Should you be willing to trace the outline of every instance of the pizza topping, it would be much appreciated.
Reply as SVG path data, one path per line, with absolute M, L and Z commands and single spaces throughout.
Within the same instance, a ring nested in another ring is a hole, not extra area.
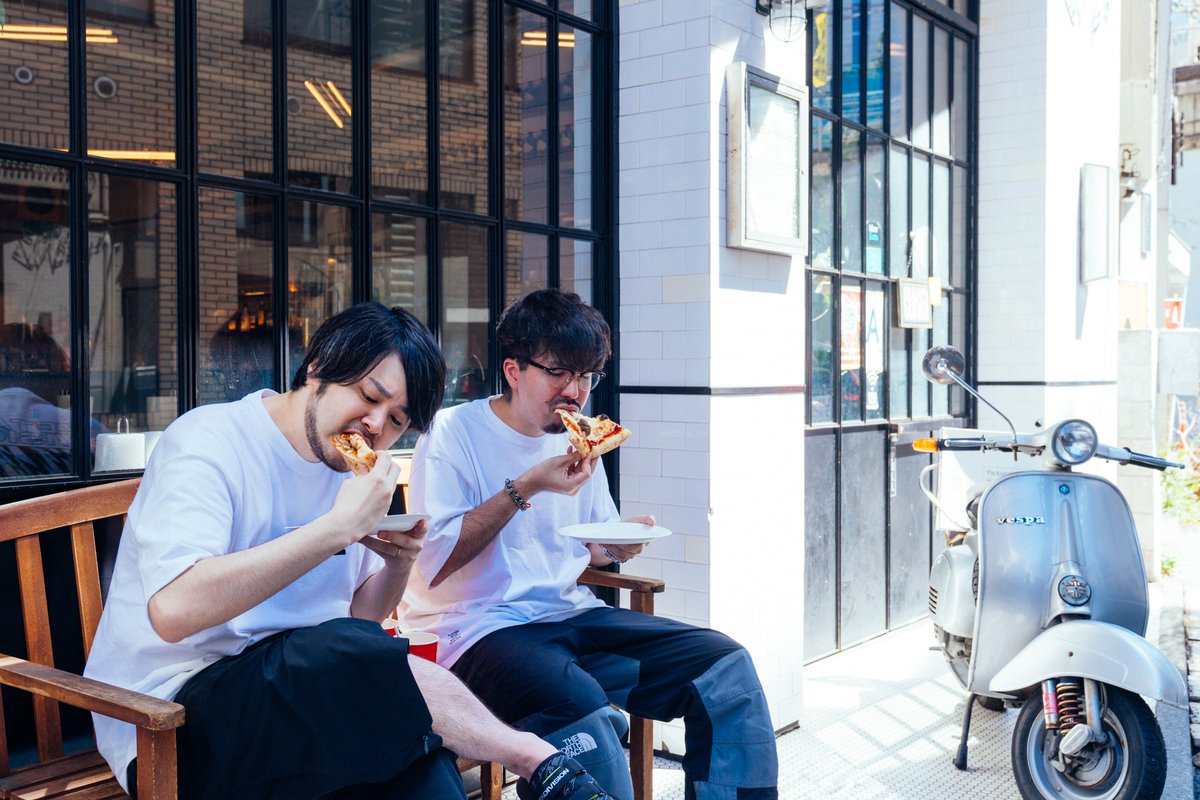
M 331 441 L 352 471 L 357 475 L 365 474 L 375 466 L 377 455 L 367 443 L 364 437 L 356 432 L 344 432 L 332 438 Z
M 605 415 L 590 417 L 565 409 L 557 409 L 571 443 L 581 457 L 600 455 L 614 449 L 630 437 L 631 431 L 621 426 Z

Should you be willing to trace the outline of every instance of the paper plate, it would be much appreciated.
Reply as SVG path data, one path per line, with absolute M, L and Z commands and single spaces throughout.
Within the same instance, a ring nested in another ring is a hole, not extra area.
M 650 526 L 636 522 L 606 522 L 571 525 L 559 529 L 560 534 L 579 541 L 601 544 L 623 544 L 648 542 L 671 535 L 673 532 L 660 526 Z
M 427 514 L 398 514 L 385 516 L 377 527 L 377 530 L 397 531 L 401 532 L 410 530 L 421 520 L 427 521 L 431 519 L 431 516 Z

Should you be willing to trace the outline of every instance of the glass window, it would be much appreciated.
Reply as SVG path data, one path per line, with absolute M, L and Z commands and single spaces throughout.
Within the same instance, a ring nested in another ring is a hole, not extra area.
M 507 234 L 504 277 L 505 301 L 506 306 L 529 292 L 549 286 L 548 238 L 543 235 L 509 230 Z
M 914 152 L 911 162 L 912 168 L 911 231 L 911 278 L 926 279 L 930 274 L 930 166 L 928 157 Z
M 949 297 L 951 317 L 950 321 L 951 329 L 949 342 L 963 352 L 967 352 L 967 295 L 960 293 L 951 293 Z M 968 413 L 966 393 L 958 385 L 953 385 L 950 389 L 950 413 L 955 416 L 964 416 Z
M 833 83 L 830 59 L 835 55 L 830 43 L 834 32 L 832 15 L 826 10 L 812 11 L 812 24 L 810 28 L 811 76 L 810 80 L 811 100 L 812 107 L 829 113 L 833 113 Z
M 0 299 L 3 303 L 4 321 L 0 328 L 0 480 L 75 472 L 72 455 L 71 378 L 70 231 L 68 225 L 69 190 L 66 170 L 0 160 Z M 94 420 L 90 438 L 93 448 L 96 434 L 107 430 Z
M 842 284 L 839 300 L 840 313 L 839 342 L 840 394 L 841 422 L 861 421 L 863 413 L 863 288 L 861 282 L 845 280 Z
M 204 268 L 200 274 L 199 340 L 197 353 L 199 369 L 198 391 L 200 404 L 236 400 L 259 388 L 279 388 L 275 370 L 272 289 L 273 233 L 271 200 L 265 197 L 214 189 L 201 189 L 199 200 L 199 256 Z
M 87 3 L 87 26 L 96 33 L 86 38 L 87 64 L 86 88 L 88 148 L 91 155 L 169 166 L 175 166 L 176 135 L 175 130 L 176 98 L 174 4 L 164 3 L 157 6 L 158 14 L 153 25 L 110 23 L 95 13 L 91 3 Z
M 90 401 L 94 417 L 110 430 L 160 431 L 175 418 L 178 404 L 178 339 L 176 259 L 177 223 L 176 189 L 174 185 L 113 175 L 93 174 L 89 183 L 89 258 L 88 275 L 89 337 L 90 343 L 88 372 Z M 141 461 L 112 463 L 97 453 L 96 469 L 141 468 Z
M 593 269 L 593 244 L 589 241 L 569 239 L 564 237 L 559 242 L 560 255 L 559 272 L 560 288 L 565 292 L 576 292 L 586 303 L 593 304 L 595 300 L 592 277 Z
M 889 161 L 889 240 L 889 272 L 892 277 L 908 277 L 911 253 L 911 242 L 908 210 L 909 202 L 909 161 L 907 148 L 899 146 L 892 146 Z
M 876 274 L 883 274 L 885 270 L 884 258 L 886 237 L 885 212 L 885 187 L 886 179 L 885 162 L 886 142 L 881 138 L 867 134 L 864 185 L 866 213 L 864 227 L 865 237 L 864 250 L 866 272 Z
M 940 302 L 933 308 L 933 318 L 932 341 L 937 344 L 950 342 L 949 314 L 950 306 L 948 299 L 943 295 Z M 936 417 L 948 415 L 948 387 L 930 383 L 932 390 L 932 415 Z
M 326 36 L 336 42 L 346 41 L 352 27 L 353 5 L 339 0 L 294 0 L 287 5 L 288 21 L 287 57 L 288 97 L 299 98 L 299 113 L 289 115 L 287 127 L 289 180 L 293 185 L 346 193 L 351 190 L 353 112 L 355 100 L 350 53 L 346 47 L 312 47 L 313 36 Z
M 932 177 L 932 274 L 938 278 L 943 286 L 948 284 L 950 277 L 949 267 L 950 263 L 950 167 L 948 163 L 934 158 Z
M 848 120 L 861 123 L 863 118 L 862 105 L 862 65 L 860 45 L 862 33 L 861 27 L 863 23 L 862 0 L 842 0 L 841 57 L 841 112 L 843 117 Z
M 442 293 L 441 345 L 448 364 L 448 384 L 445 402 L 451 405 L 486 396 L 492 383 L 488 372 L 491 325 L 489 312 L 488 231 L 483 227 L 454 223 L 442 223 L 441 228 L 442 256 L 441 261 Z M 467 375 L 477 376 L 469 381 L 461 377 Z
M 583 19 L 591 19 L 593 12 L 593 4 L 592 0 L 559 0 L 559 7 L 561 11 L 572 14 Z M 544 0 L 539 0 L 539 2 L 544 2 Z
M 886 312 L 886 290 L 882 284 L 872 283 L 867 286 L 864 298 L 863 332 L 864 406 L 866 419 L 880 419 L 886 415 L 884 391 L 886 383 L 884 351 L 885 347 L 884 336 L 888 322 Z
M 374 214 L 372 228 L 372 298 L 388 306 L 400 306 L 410 311 L 429 326 L 427 232 L 427 221 L 423 218 L 400 214 Z
M 824 118 L 812 115 L 811 142 L 810 202 L 811 206 L 810 260 L 813 267 L 827 269 L 832 267 L 832 250 L 834 239 L 834 194 L 832 152 L 834 124 Z
M 301 200 L 292 200 L 287 204 L 288 222 L 288 330 L 284 376 L 289 382 L 294 370 L 301 362 L 310 337 L 324 320 L 352 305 L 351 292 L 351 210 L 344 207 Z
M 889 330 L 889 350 L 888 375 L 890 415 L 893 418 L 906 418 L 910 416 L 909 367 L 908 330 L 893 325 Z
M 936 152 L 948 154 L 950 150 L 950 55 L 949 34 L 943 29 L 935 26 L 933 44 L 933 73 L 932 146 Z
M 425 28 L 426 0 L 370 0 L 371 131 L 372 189 L 377 197 L 424 204 L 428 202 L 429 163 Z
M 504 117 L 506 129 L 504 138 L 505 168 L 505 212 L 507 216 L 542 223 L 549 222 L 549 182 L 552 143 L 549 122 L 548 71 L 549 57 L 547 18 L 512 6 L 505 6 L 505 42 Z
M 914 15 L 912 21 L 912 100 L 911 111 L 912 143 L 927 149 L 930 145 L 930 72 L 929 68 L 930 24 L 926 19 Z
M 967 262 L 968 258 L 967 235 L 967 172 L 965 168 L 957 166 L 953 169 L 952 234 L 951 285 L 957 288 L 966 288 Z
M 955 158 L 962 161 L 969 159 L 969 139 L 968 135 L 970 114 L 969 49 L 968 43 L 962 39 L 952 38 L 954 64 L 951 113 L 952 141 L 952 151 Z
M 884 28 L 887 0 L 869 0 L 867 13 L 866 66 L 866 124 L 870 127 L 881 130 L 884 128 L 884 87 L 887 58 L 885 43 Z
M 912 378 L 910 382 L 912 391 L 911 416 L 917 418 L 928 417 L 930 412 L 929 396 L 931 383 L 924 379 L 921 365 L 924 354 L 930 346 L 930 330 L 917 328 L 911 330 L 912 345 L 909 352 Z
M 847 270 L 862 271 L 862 175 L 861 137 L 858 131 L 848 127 L 842 127 L 842 158 L 840 168 L 840 190 L 841 242 L 841 268 Z
M 833 277 L 827 274 L 813 273 L 810 277 L 810 346 L 811 352 L 809 388 L 810 422 L 814 424 L 833 422 L 834 385 L 833 376 L 834 363 L 833 357 L 834 315 L 832 288 Z
M 8 31 L 0 41 L 0 63 L 4 63 L 4 89 L 0 94 L 0 141 L 20 145 L 65 150 L 69 145 L 67 10 L 65 3 L 23 3 L 8 5 L 4 23 L 13 26 L 29 26 L 28 31 Z M 99 25 L 94 33 L 89 33 L 88 48 L 113 47 L 111 30 Z
M 559 39 L 558 101 L 559 189 L 560 222 L 563 226 L 587 229 L 593 225 L 592 206 L 593 202 L 592 169 L 593 147 L 592 137 L 593 113 L 593 38 L 590 33 L 561 25 Z
M 243 26 L 247 8 L 237 0 L 207 4 L 197 12 L 197 41 L 199 164 L 201 170 L 236 177 L 270 177 L 273 171 L 273 113 L 272 86 L 273 64 L 270 49 L 245 39 Z
M 908 28 L 909 12 L 894 1 L 890 7 L 889 96 L 889 131 L 893 137 L 908 138 L 908 72 L 909 68 L 908 45 Z
M 441 207 L 451 209 L 479 213 L 488 212 L 488 99 L 489 93 L 487 67 L 487 0 L 443 0 L 439 4 L 440 56 L 439 62 L 440 186 Z

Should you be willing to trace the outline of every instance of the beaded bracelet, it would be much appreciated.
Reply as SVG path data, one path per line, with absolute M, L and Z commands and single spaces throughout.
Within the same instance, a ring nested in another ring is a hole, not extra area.
M 532 507 L 520 494 L 515 487 L 514 482 L 510 479 L 505 479 L 504 486 L 506 492 L 513 501 L 519 511 L 524 511 Z

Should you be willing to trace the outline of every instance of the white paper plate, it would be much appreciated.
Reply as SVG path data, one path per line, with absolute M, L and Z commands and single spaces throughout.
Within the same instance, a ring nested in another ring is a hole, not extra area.
M 673 532 L 660 526 L 650 526 L 637 522 L 606 522 L 565 526 L 558 530 L 560 534 L 579 541 L 603 544 L 623 544 L 648 542 L 671 535 Z
M 377 528 L 377 530 L 397 531 L 401 532 L 410 530 L 421 520 L 427 521 L 431 519 L 431 516 L 427 514 L 399 514 L 384 516 Z

